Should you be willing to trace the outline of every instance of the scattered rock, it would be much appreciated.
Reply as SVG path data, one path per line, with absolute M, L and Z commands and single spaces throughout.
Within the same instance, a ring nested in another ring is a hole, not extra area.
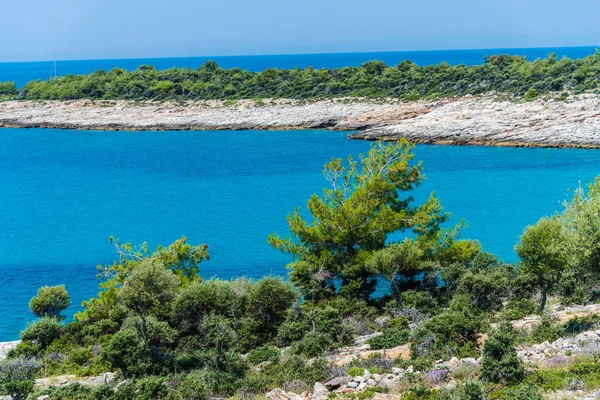
M 352 378 L 348 377 L 338 377 L 329 381 L 324 384 L 327 389 L 330 390 L 334 390 L 345 384 L 346 384 L 352 381 Z

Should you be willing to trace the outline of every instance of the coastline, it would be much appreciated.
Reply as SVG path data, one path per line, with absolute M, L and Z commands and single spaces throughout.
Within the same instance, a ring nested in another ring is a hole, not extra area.
M 403 102 L 395 99 L 377 100 L 346 98 L 310 101 L 294 100 L 265 100 L 162 102 L 106 101 L 79 100 L 75 101 L 9 101 L 0 103 L 0 127 L 23 128 L 45 128 L 87 130 L 282 130 L 323 129 L 350 131 L 349 138 L 354 139 L 391 141 L 404 137 L 416 143 L 451 145 L 468 145 L 517 147 L 600 148 L 600 99 L 597 95 L 587 94 L 569 98 L 565 101 L 543 100 L 519 103 L 500 101 L 492 96 L 467 97 L 437 101 Z

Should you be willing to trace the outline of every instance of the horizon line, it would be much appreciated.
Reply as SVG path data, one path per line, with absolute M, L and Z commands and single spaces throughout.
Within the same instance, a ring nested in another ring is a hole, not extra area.
M 301 55 L 332 55 L 355 54 L 388 53 L 407 53 L 430 52 L 478 51 L 485 50 L 495 51 L 500 50 L 522 50 L 545 49 L 595 48 L 600 49 L 600 45 L 579 45 L 575 46 L 543 46 L 521 47 L 505 47 L 483 48 L 464 48 L 442 49 L 395 50 L 343 52 L 311 52 L 289 53 L 274 53 L 252 54 L 211 55 L 205 56 L 201 55 L 187 56 L 162 56 L 154 57 L 150 56 L 142 57 L 127 57 L 105 58 L 56 59 L 0 61 L 0 64 L 21 63 L 63 62 L 80 61 L 99 61 L 122 60 L 162 59 L 208 58 L 206 59 L 217 58 L 252 57 L 294 56 Z

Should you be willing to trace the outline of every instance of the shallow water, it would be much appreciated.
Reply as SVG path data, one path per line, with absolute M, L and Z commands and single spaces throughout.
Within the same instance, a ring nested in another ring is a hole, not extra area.
M 111 262 L 115 256 L 107 237 L 111 236 L 134 243 L 167 244 L 185 234 L 191 243 L 209 243 L 211 260 L 201 266 L 201 276 L 229 278 L 241 275 L 285 274 L 287 258 L 269 247 L 265 239 L 270 232 L 287 233 L 285 216 L 297 206 L 304 207 L 311 193 L 320 192 L 325 183 L 322 174 L 323 165 L 330 157 L 365 152 L 370 143 L 345 139 L 348 133 L 327 131 L 290 131 L 274 132 L 240 131 L 117 132 L 27 129 L 0 129 L 0 136 L 0 255 L 0 273 L 4 294 L 0 299 L 0 340 L 13 340 L 32 317 L 28 309 L 28 301 L 42 285 L 66 284 L 74 305 L 68 313 L 78 310 L 80 302 L 97 292 L 95 264 Z M 415 196 L 421 201 L 434 189 L 455 222 L 462 218 L 470 224 L 464 236 L 479 239 L 485 248 L 500 255 L 505 261 L 515 261 L 513 247 L 525 226 L 558 209 L 567 188 L 576 188 L 579 181 L 587 182 L 599 173 L 600 150 L 416 146 L 416 159 L 423 160 L 428 179 Z

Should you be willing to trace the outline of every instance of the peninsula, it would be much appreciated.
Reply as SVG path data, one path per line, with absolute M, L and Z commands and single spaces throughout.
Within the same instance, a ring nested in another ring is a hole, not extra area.
M 433 101 L 420 100 L 407 102 L 396 99 L 339 98 L 310 101 L 302 100 L 276 99 L 253 100 L 145 101 L 118 100 L 26 101 L 15 100 L 0 103 L 0 127 L 18 127 L 103 130 L 246 130 L 332 129 L 352 131 L 349 138 L 373 140 L 396 140 L 403 137 L 417 143 L 465 145 L 594 148 L 600 148 L 600 98 L 594 94 L 584 94 L 559 101 L 549 98 L 529 102 L 499 101 L 497 96 L 471 96 Z
M 368 61 L 361 66 L 330 69 L 269 69 L 259 72 L 250 72 L 238 68 L 224 69 L 211 60 L 198 69 L 178 69 L 159 70 L 144 64 L 134 71 L 117 68 L 111 70 L 32 81 L 19 88 L 12 82 L 0 83 L 0 127 L 29 127 L 79 129 L 156 130 L 334 129 L 351 131 L 351 139 L 394 140 L 405 138 L 417 143 L 468 145 L 600 148 L 599 120 L 600 52 L 580 59 L 558 59 L 554 53 L 543 59 L 528 62 L 524 57 L 500 55 L 488 56 L 483 64 L 469 66 L 444 63 L 421 67 L 407 60 L 391 67 L 380 61 Z

